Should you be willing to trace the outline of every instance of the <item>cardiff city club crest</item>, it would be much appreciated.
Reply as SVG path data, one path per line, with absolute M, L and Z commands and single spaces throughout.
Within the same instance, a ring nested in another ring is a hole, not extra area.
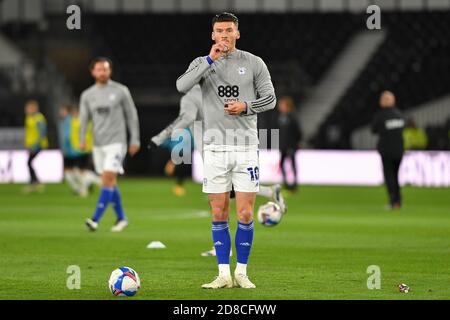
M 244 75 L 246 72 L 246 68 L 244 67 L 239 67 L 238 70 L 239 75 Z

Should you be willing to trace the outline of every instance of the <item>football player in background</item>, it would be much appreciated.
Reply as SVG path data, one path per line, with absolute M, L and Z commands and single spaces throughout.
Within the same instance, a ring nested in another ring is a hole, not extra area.
M 69 105 L 62 105 L 59 110 L 60 122 L 60 130 L 59 134 L 60 140 L 60 145 L 64 158 L 64 178 L 74 193 L 82 197 L 86 197 L 93 184 L 101 186 L 101 181 L 100 177 L 90 170 L 89 165 L 90 156 L 92 152 L 92 123 L 89 123 L 86 134 L 86 144 L 84 150 L 80 149 L 79 131 L 80 124 L 78 110 L 76 107 Z
M 400 209 L 402 204 L 400 185 L 398 179 L 398 174 L 404 151 L 403 132 L 405 125 L 405 121 L 403 115 L 396 106 L 396 99 L 394 94 L 390 91 L 385 91 L 381 93 L 379 102 L 380 108 L 373 121 L 372 126 L 372 132 L 379 135 L 377 149 L 380 154 L 382 160 L 384 179 L 388 193 L 389 199 L 389 208 L 393 210 Z
M 280 134 L 280 150 L 281 154 L 280 161 L 280 166 L 282 173 L 284 186 L 291 192 L 296 192 L 298 187 L 297 175 L 296 154 L 299 147 L 302 134 L 299 123 L 295 115 L 295 105 L 293 99 L 288 96 L 282 97 L 278 100 L 278 111 L 279 111 L 277 120 Z M 285 166 L 288 159 L 293 171 L 293 182 L 288 182 Z
M 24 110 L 25 112 L 25 139 L 24 144 L 29 153 L 29 158 L 27 163 L 30 175 L 30 181 L 28 186 L 24 190 L 25 193 L 38 192 L 43 192 L 44 186 L 39 181 L 33 166 L 33 161 L 37 156 L 41 150 L 47 149 L 49 145 L 47 135 L 47 123 L 45 117 L 39 110 L 39 103 L 35 100 L 30 100 L 26 102 Z
M 112 80 L 111 79 L 113 65 L 110 59 L 103 57 L 98 57 L 93 60 L 90 66 L 91 75 L 95 79 L 95 83 L 81 94 L 80 105 L 80 150 L 86 150 L 86 134 L 89 120 L 92 120 L 93 128 L 93 159 L 96 172 L 101 175 L 102 181 L 101 191 L 93 217 L 86 220 L 86 224 L 90 231 L 94 231 L 98 228 L 98 224 L 109 203 L 111 203 L 117 216 L 117 220 L 111 231 L 120 232 L 129 224 L 123 209 L 121 196 L 117 184 L 117 175 L 124 173 L 122 165 L 127 152 L 133 157 L 140 149 L 139 124 L 137 111 L 129 90 L 126 86 Z M 130 142 L 127 141 L 127 128 L 130 134 Z

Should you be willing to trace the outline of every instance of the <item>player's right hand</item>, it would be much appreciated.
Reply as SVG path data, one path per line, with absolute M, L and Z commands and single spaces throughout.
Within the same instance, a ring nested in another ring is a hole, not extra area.
M 135 144 L 130 144 L 128 150 L 128 152 L 132 157 L 140 150 L 140 146 Z
M 86 145 L 85 142 L 80 142 L 79 144 L 79 148 L 82 152 L 83 151 L 86 149 Z
M 209 57 L 214 61 L 218 59 L 223 53 L 223 52 L 228 50 L 227 46 L 225 44 L 221 43 L 217 43 L 213 45 L 209 54 Z

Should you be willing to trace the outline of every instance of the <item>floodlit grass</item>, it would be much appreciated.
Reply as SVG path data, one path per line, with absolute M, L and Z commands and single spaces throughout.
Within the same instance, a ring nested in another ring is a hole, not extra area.
M 109 231 L 116 218 L 112 209 L 108 208 L 97 232 L 93 233 L 86 230 L 83 220 L 91 215 L 97 199 L 98 191 L 83 200 L 71 194 L 65 185 L 48 185 L 44 194 L 22 195 L 20 185 L 0 185 L 0 299 L 115 299 L 108 290 L 107 281 L 112 270 L 120 266 L 130 266 L 140 274 L 142 288 L 133 299 L 375 299 L 450 299 L 450 198 L 448 189 L 403 188 L 404 208 L 400 211 L 385 211 L 386 194 L 384 188 L 338 187 L 322 187 L 302 186 L 297 194 L 287 197 L 289 209 L 280 225 L 270 228 L 255 223 L 255 238 L 248 269 L 250 278 L 257 286 L 255 290 L 227 289 L 210 291 L 201 289 L 201 284 L 211 281 L 217 273 L 215 257 L 201 257 L 200 253 L 212 247 L 209 207 L 199 185 L 187 182 L 187 195 L 179 199 L 171 194 L 172 181 L 158 179 L 121 179 L 120 184 L 124 206 L 131 225 L 123 232 L 116 234 Z M 66 271 L 69 265 L 78 265 L 81 269 L 81 290 L 70 290 L 65 286 L 69 275 Z M 381 290 L 367 289 L 367 268 L 372 265 L 380 266 L 381 273 Z M 167 249 L 146 249 L 147 244 L 154 240 L 163 241 Z M 397 285 L 404 282 L 412 288 L 408 294 L 399 293 Z M 232 207 L 231 230 L 233 244 L 236 227 L 235 211 Z M 267 200 L 259 198 L 258 205 Z M 236 262 L 233 254 L 232 269 Z

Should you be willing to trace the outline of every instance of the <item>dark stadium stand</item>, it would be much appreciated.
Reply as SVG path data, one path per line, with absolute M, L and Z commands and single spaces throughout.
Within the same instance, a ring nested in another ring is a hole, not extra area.
M 430 126 L 426 128 L 426 132 L 428 139 L 428 143 L 427 150 L 450 150 L 450 117 L 444 125 L 438 126 Z
M 133 87 L 173 87 L 176 79 L 196 56 L 208 54 L 211 44 L 210 37 L 211 31 L 210 26 L 211 14 L 197 14 L 181 15 L 167 14 L 165 15 L 95 15 L 92 19 L 96 32 L 91 34 L 103 41 L 110 50 L 113 57 L 120 69 L 118 71 L 123 81 Z M 242 36 L 237 46 L 260 56 L 269 64 L 277 89 L 292 94 L 301 94 L 303 90 L 315 84 L 326 70 L 357 28 L 358 21 L 349 14 L 241 14 L 240 19 L 240 29 Z M 179 31 L 172 28 L 177 24 L 183 26 Z
M 11 80 L 1 69 L 0 71 L 0 127 L 19 127 L 24 125 L 24 112 L 23 108 L 25 103 L 28 99 L 37 99 L 41 105 L 41 109 L 45 112 L 51 112 L 47 109 L 46 104 L 47 96 L 37 93 L 18 93 L 13 91 Z
M 364 70 L 346 93 L 340 100 L 332 112 L 322 124 L 318 133 L 312 142 L 316 148 L 351 148 L 350 141 L 350 136 L 353 130 L 370 122 L 378 107 L 378 99 L 380 92 L 386 89 L 393 91 L 396 95 L 399 107 L 404 110 L 428 101 L 436 99 L 450 92 L 450 12 L 422 12 L 420 13 L 383 13 L 383 27 L 388 33 L 387 39 L 380 47 Z M 340 129 L 342 138 L 338 143 L 333 143 L 327 133 L 332 126 Z
M 10 85 L 8 78 L 4 75 L 2 71 L 0 69 L 0 96 L 4 96 L 9 93 Z
M 24 118 L 22 115 L 19 119 L 19 116 L 11 106 L 12 102 L 10 97 L 12 96 L 11 85 L 10 81 L 6 75 L 0 70 L 0 106 L 1 104 L 0 113 L 0 127 L 13 126 L 17 126 L 20 118 Z

